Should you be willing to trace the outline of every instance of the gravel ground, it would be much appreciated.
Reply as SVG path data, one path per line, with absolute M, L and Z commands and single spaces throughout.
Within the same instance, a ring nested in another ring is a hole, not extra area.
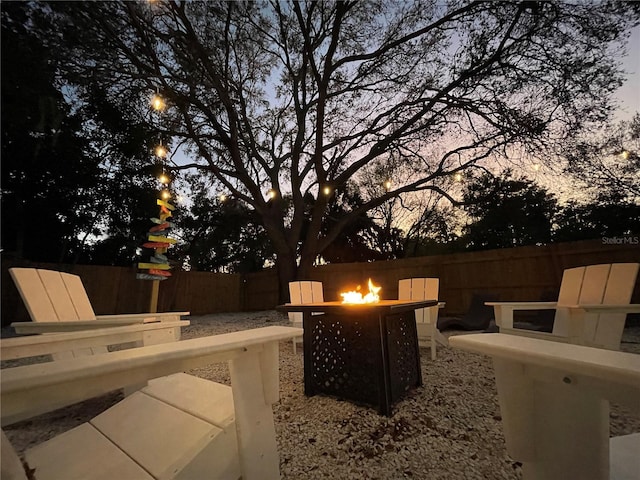
M 428 349 L 420 349 L 424 386 L 414 390 L 394 405 L 392 417 L 379 416 L 376 409 L 321 395 L 304 397 L 302 349 L 293 354 L 291 341 L 280 344 L 280 377 L 281 401 L 273 406 L 283 479 L 492 479 L 521 479 L 521 467 L 506 454 L 491 360 L 485 357 L 445 347 L 439 347 L 436 361 L 431 361 Z M 25 449 L 86 421 L 121 399 L 121 393 L 110 394 L 6 427 L 5 432 L 19 453 Z M 218 314 L 190 318 L 192 324 L 182 330 L 185 339 L 271 325 L 288 325 L 287 316 L 274 311 Z M 640 416 L 633 415 L 621 407 L 611 405 L 611 436 L 640 432 Z M 189 373 L 220 382 L 231 384 L 226 363 L 196 369 Z M 622 350 L 640 354 L 640 326 L 625 329 Z M 462 332 L 444 332 L 448 337 Z

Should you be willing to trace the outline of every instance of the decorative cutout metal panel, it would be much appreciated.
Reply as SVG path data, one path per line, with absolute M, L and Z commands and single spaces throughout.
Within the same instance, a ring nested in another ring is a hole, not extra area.
M 390 406 L 408 390 L 421 384 L 421 377 L 416 329 L 413 310 L 403 314 L 381 317 L 376 314 L 347 316 L 326 314 L 313 316 L 305 320 L 305 391 L 307 395 L 322 393 L 379 407 L 381 413 L 390 414 Z

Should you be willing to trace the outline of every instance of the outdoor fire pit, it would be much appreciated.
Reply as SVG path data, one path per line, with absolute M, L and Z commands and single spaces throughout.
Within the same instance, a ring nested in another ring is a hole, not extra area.
M 436 300 L 414 302 L 397 300 L 380 300 L 374 303 L 355 303 L 327 302 L 297 305 L 283 305 L 277 308 L 282 312 L 303 312 L 304 368 L 305 395 L 311 396 L 320 393 L 367 404 L 377 406 L 381 414 L 391 415 L 391 405 L 408 391 L 422 384 L 419 351 L 414 313 L 415 309 L 437 305 Z

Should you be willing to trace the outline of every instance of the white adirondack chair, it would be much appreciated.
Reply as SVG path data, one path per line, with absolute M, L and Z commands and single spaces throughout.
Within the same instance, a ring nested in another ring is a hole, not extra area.
M 311 303 L 319 303 L 324 301 L 323 296 L 323 289 L 322 282 L 314 281 L 297 281 L 289 283 L 290 303 L 295 305 Z M 290 322 L 296 327 L 302 327 L 303 321 L 303 314 L 300 312 L 289 312 L 288 314 Z M 293 352 L 296 353 L 296 343 L 298 342 L 302 343 L 302 338 L 293 339 Z
M 419 309 L 415 309 L 415 314 L 419 345 L 424 346 L 429 346 L 431 349 L 431 359 L 436 360 L 436 344 L 439 343 L 444 346 L 448 345 L 447 338 L 437 329 L 438 309 L 445 306 L 445 302 L 439 302 L 437 306 Z M 437 300 L 439 291 L 439 278 L 410 278 L 399 280 L 398 289 L 398 300 Z
M 627 313 L 640 312 L 640 305 L 629 304 L 640 265 L 636 263 L 613 263 L 570 268 L 564 271 L 559 296 L 557 302 L 486 302 L 494 307 L 495 319 L 500 332 L 562 342 L 579 344 L 609 349 L 619 349 Z M 515 328 L 513 324 L 513 311 L 534 309 L 556 309 L 552 333 L 547 333 Z
M 622 352 L 502 334 L 472 334 L 449 337 L 449 343 L 452 347 L 492 356 L 507 451 L 513 459 L 523 463 L 523 480 L 555 480 L 578 479 L 601 480 L 640 480 L 640 433 L 610 438 L 609 427 L 609 401 L 622 404 L 640 415 L 640 355 Z
M 57 350 L 51 353 L 54 359 L 59 360 L 107 352 L 108 343 L 104 340 L 110 335 L 118 338 L 127 337 L 121 343 L 134 341 L 138 346 L 177 341 L 181 338 L 181 327 L 189 325 L 189 321 L 182 321 L 180 317 L 190 312 L 179 312 L 96 316 L 79 276 L 57 271 L 31 268 L 13 268 L 9 271 L 31 317 L 32 322 L 15 322 L 11 324 L 17 333 L 24 334 L 62 333 L 83 332 L 95 330 L 93 341 L 85 335 L 79 335 L 83 340 L 72 342 L 58 341 L 57 345 L 75 345 L 69 351 Z M 139 327 L 118 332 L 100 332 L 96 330 L 117 328 L 136 325 Z M 44 347 L 55 339 L 48 335 L 41 343 Z
M 30 315 L 32 322 L 15 322 L 10 325 L 19 333 L 26 334 L 64 332 L 161 321 L 175 322 L 180 320 L 182 316 L 189 315 L 189 312 L 171 312 L 96 316 L 81 280 L 79 276 L 62 272 L 31 268 L 10 268 L 10 273 Z
M 0 380 L 1 419 L 4 426 L 111 391 L 131 382 L 149 382 L 149 386 L 131 395 L 88 422 L 27 450 L 23 458 L 38 480 L 185 479 L 279 479 L 279 465 L 272 406 L 279 399 L 278 343 L 303 334 L 298 328 L 273 326 L 220 335 L 41 364 L 22 366 L 3 370 Z M 181 373 L 185 369 L 226 361 L 230 363 L 231 387 Z M 16 453 L 3 432 L 2 437 L 2 479 L 26 480 L 27 476 Z M 23 352 L 32 354 L 26 346 Z

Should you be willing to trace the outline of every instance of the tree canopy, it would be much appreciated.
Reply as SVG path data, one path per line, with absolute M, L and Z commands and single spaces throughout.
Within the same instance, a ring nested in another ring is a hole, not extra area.
M 85 197 L 88 189 L 100 175 L 101 168 L 97 159 L 88 157 L 84 152 L 85 140 L 82 136 L 80 118 L 71 112 L 56 84 L 55 66 L 45 45 L 29 34 L 27 16 L 19 3 L 10 3 L 2 6 L 2 110 L 2 248 L 35 260 L 69 260 L 69 254 L 78 243 L 76 235 L 92 223 L 91 204 Z
M 640 203 L 640 113 L 636 113 L 629 121 L 622 121 L 617 124 L 609 126 L 597 135 L 591 135 L 579 139 L 574 148 L 565 153 L 567 164 L 567 172 L 574 178 L 578 178 L 586 189 L 590 189 L 594 197 L 616 197 L 622 201 Z
M 132 123 L 148 117 L 148 97 L 156 90 L 166 98 L 169 106 L 161 123 L 154 125 L 164 142 L 185 158 L 174 157 L 173 170 L 197 170 L 220 191 L 242 201 L 255 212 L 271 242 L 283 292 L 289 279 L 306 276 L 315 259 L 364 214 L 394 199 L 429 190 L 456 201 L 443 187 L 453 174 L 498 157 L 509 158 L 513 148 L 524 148 L 532 154 L 557 152 L 577 133 L 604 119 L 611 108 L 610 95 L 621 84 L 621 72 L 611 53 L 620 47 L 629 28 L 638 24 L 638 12 L 625 2 L 536 2 L 432 1 L 242 2 L 187 2 L 170 0 L 151 2 L 53 2 L 37 8 L 50 17 L 50 35 L 42 35 L 42 42 L 66 55 L 60 72 L 73 87 L 73 98 L 79 105 L 99 96 Z M 327 219 L 350 184 L 360 186 L 360 200 L 344 209 L 331 223 Z M 390 188 L 369 184 L 372 171 L 385 172 L 393 181 Z
M 512 172 L 508 171 L 496 177 L 490 174 L 483 174 L 467 183 L 464 191 L 465 209 L 471 220 L 464 229 L 462 236 L 459 240 L 466 249 L 475 250 L 502 248 L 551 243 L 553 219 L 557 209 L 557 202 L 553 196 L 533 182 L 524 178 L 513 178 Z
M 557 242 L 629 235 L 633 235 L 640 231 L 640 203 L 631 201 L 618 193 L 603 191 L 597 198 L 587 203 L 570 202 L 562 208 L 555 219 L 553 238 Z

